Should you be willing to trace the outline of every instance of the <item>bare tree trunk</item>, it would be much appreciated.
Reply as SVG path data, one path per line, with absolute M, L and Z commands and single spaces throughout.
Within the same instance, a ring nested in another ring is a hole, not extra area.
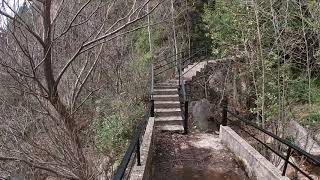
M 151 32 L 151 25 L 150 27 L 151 22 L 150 18 L 149 9 L 149 2 L 146 6 L 147 10 L 147 12 L 149 15 L 147 16 L 148 24 L 148 36 L 149 40 L 148 38 L 149 42 L 149 50 L 151 54 L 152 52 L 152 48 L 154 47 L 152 47 Z
M 47 97 L 53 101 L 57 101 L 53 99 L 57 99 L 58 94 L 56 94 L 55 82 L 53 73 L 52 68 L 51 49 L 52 42 L 51 39 L 51 0 L 45 0 L 44 3 L 43 19 L 42 17 L 43 22 L 44 34 L 43 33 L 44 42 L 43 55 L 45 60 L 44 61 L 44 73 L 48 90 L 49 94 L 48 93 L 49 97 Z
M 259 54 L 258 56 L 261 62 L 262 70 L 262 85 L 261 106 L 261 113 L 262 119 L 261 124 L 263 128 L 265 124 L 265 60 L 263 57 L 262 45 L 261 40 L 260 26 L 259 19 L 258 11 L 256 2 L 254 1 L 256 0 L 252 0 L 253 5 L 254 9 L 256 23 L 257 33 L 258 40 L 259 46 Z
M 311 73 L 310 64 L 309 49 L 306 34 L 305 26 L 304 15 L 302 7 L 302 2 L 299 0 L 299 7 L 301 19 L 302 25 L 303 38 L 304 40 L 306 50 L 307 66 L 306 64 L 307 70 L 308 86 L 308 98 L 309 110 L 311 110 L 312 103 L 311 102 Z M 305 2 L 304 4 L 306 4 Z
M 177 44 L 176 31 L 175 23 L 174 12 L 175 11 L 174 6 L 174 0 L 171 0 L 171 10 L 172 26 L 173 32 L 174 48 L 175 56 L 176 68 L 177 66 L 176 70 L 177 74 L 179 72 L 178 63 L 178 48 Z

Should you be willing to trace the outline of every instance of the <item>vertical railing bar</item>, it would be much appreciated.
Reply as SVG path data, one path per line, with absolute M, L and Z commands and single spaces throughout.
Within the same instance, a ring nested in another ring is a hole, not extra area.
M 150 99 L 151 103 L 150 116 L 150 117 L 154 117 L 155 113 L 154 112 L 154 96 L 153 98 L 154 92 L 154 65 L 152 62 L 151 67 L 151 91 L 150 96 L 151 94 L 151 101 Z
M 152 62 L 151 67 L 151 99 L 153 99 L 154 89 L 154 65 Z
M 184 134 L 188 134 L 188 101 L 185 101 L 184 106 L 184 112 L 185 110 L 184 114 L 185 112 L 184 117 Z
M 284 168 L 283 169 L 282 176 L 285 176 L 286 175 L 286 171 L 287 169 L 288 163 L 291 153 L 291 148 L 289 145 L 288 149 L 287 154 L 285 161 Z
M 151 107 L 150 111 L 151 111 L 150 113 L 150 117 L 155 117 L 155 110 L 154 112 L 155 107 L 154 103 L 154 99 L 152 97 L 151 102 Z
M 141 166 L 141 162 L 140 147 L 140 138 L 138 138 L 136 146 L 137 161 L 137 166 Z
M 223 106 L 222 113 L 222 123 L 221 121 L 222 126 L 227 126 L 227 114 L 228 104 L 227 97 L 224 96 L 222 100 L 222 108 Z

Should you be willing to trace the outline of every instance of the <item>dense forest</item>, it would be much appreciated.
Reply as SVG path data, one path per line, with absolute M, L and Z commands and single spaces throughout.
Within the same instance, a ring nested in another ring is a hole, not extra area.
M 285 134 L 287 121 L 294 119 L 305 127 L 320 144 L 320 45 L 320 3 L 315 0 L 68 0 L 0 0 L 0 177 L 20 176 L 29 179 L 106 179 L 110 178 L 127 148 L 136 125 L 144 114 L 149 96 L 150 70 L 151 64 L 157 60 L 170 61 L 178 58 L 176 54 L 183 51 L 190 55 L 193 49 L 206 48 L 211 59 L 232 58 L 241 66 L 234 74 L 233 78 L 245 83 L 238 85 L 246 87 L 246 93 L 236 94 L 234 86 L 230 87 L 233 94 L 233 105 L 243 109 L 239 96 L 250 96 L 250 101 L 243 111 L 250 113 L 257 124 L 278 134 Z

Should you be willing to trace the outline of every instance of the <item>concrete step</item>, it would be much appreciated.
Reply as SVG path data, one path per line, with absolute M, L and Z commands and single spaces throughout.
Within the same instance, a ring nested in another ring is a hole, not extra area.
M 158 108 L 160 109 L 155 109 L 155 116 L 157 117 L 161 117 L 176 116 L 181 116 L 181 109 L 179 108 Z
M 180 87 L 177 85 L 179 84 L 168 83 L 156 83 L 154 89 L 172 89 Z
M 161 125 L 183 125 L 183 120 L 181 116 L 169 116 L 167 117 L 156 117 L 155 120 L 155 124 L 160 126 Z
M 171 79 L 167 81 L 167 83 L 172 84 L 179 85 L 179 80 L 177 79 Z
M 153 98 L 155 101 L 179 101 L 179 95 L 177 94 L 173 94 L 175 95 L 154 95 Z
M 180 102 L 178 101 L 155 101 L 155 108 L 180 108 Z
M 198 72 L 200 72 L 204 69 L 207 64 L 207 62 L 205 61 L 203 62 L 201 62 L 197 64 L 197 63 L 190 65 L 188 65 L 188 67 L 184 69 L 183 74 L 184 72 L 184 79 L 186 80 L 190 80 L 193 78 L 191 77 L 197 76 Z
M 157 129 L 161 131 L 168 131 L 172 132 L 183 133 L 184 131 L 184 129 L 182 125 L 162 125 L 160 126 L 156 126 L 156 130 Z
M 154 89 L 154 94 L 157 95 L 165 95 L 165 94 L 169 95 L 178 94 L 178 89 L 176 88 L 172 88 L 168 89 Z
M 155 84 L 154 89 L 178 89 L 178 86 L 174 85 L 156 85 Z

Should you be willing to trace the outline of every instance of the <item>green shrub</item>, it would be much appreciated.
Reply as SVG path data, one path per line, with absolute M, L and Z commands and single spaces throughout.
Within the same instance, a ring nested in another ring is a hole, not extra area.
M 309 88 L 309 84 L 308 80 L 302 79 L 303 78 L 298 78 L 290 83 L 289 96 L 293 101 L 302 103 L 306 103 L 308 102 Z M 320 103 L 320 89 L 318 85 L 317 86 L 318 81 L 319 80 L 315 79 L 311 81 L 311 102 L 314 103 Z
M 319 123 L 320 123 L 320 112 L 311 112 L 308 116 L 306 120 L 308 120 L 305 122 L 309 125 L 313 125 Z
M 134 42 L 135 51 L 139 53 L 140 54 L 144 54 L 148 53 L 150 48 L 149 47 L 149 36 L 148 32 L 144 29 L 142 30 L 137 32 L 135 36 L 135 44 Z
M 243 19 L 246 12 L 246 10 L 241 1 L 237 0 L 217 0 L 215 3 L 215 9 L 211 8 L 213 7 L 207 4 L 204 8 L 204 13 L 202 17 L 205 24 L 205 28 L 207 31 L 207 37 L 212 40 L 214 46 L 212 52 L 214 54 L 222 57 L 227 55 L 231 52 L 233 52 L 232 48 L 242 43 L 243 39 L 243 31 L 248 25 L 247 19 Z
M 109 153 L 113 154 L 113 157 L 117 157 L 123 153 L 127 146 L 127 145 L 131 138 L 136 126 L 137 122 L 141 119 L 144 112 L 144 106 L 141 104 L 136 104 L 125 98 L 119 98 L 111 101 L 110 106 L 106 105 L 98 122 L 96 125 L 96 134 L 95 139 L 96 145 L 98 149 L 101 153 Z

